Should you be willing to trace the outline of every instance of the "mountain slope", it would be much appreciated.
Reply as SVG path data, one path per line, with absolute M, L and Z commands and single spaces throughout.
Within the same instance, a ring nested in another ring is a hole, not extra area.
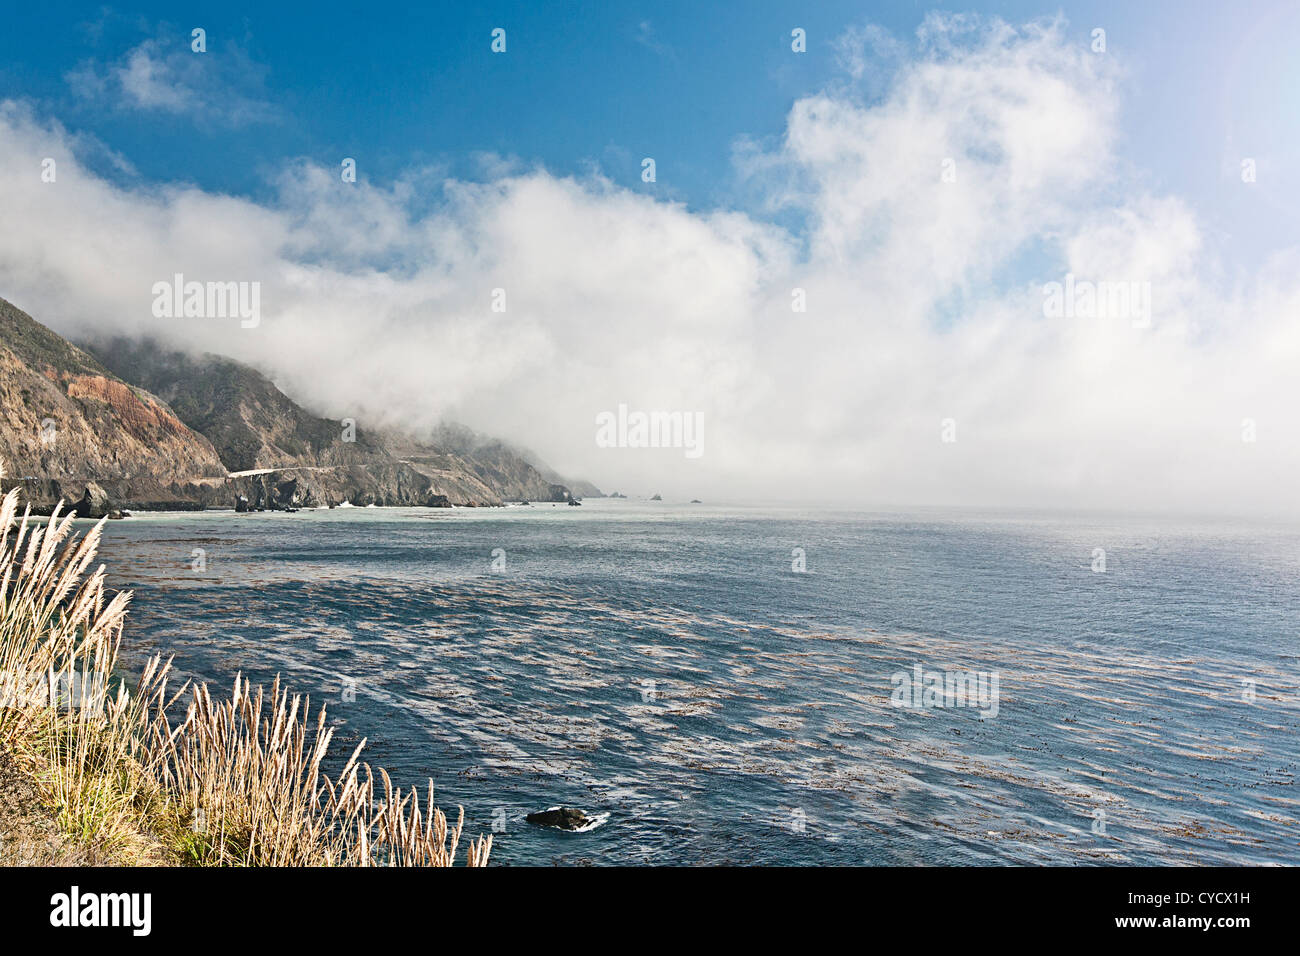
M 36 511 L 47 511 L 58 499 L 81 503 L 83 513 L 102 513 L 114 508 L 282 507 L 351 504 L 450 506 L 499 504 L 505 499 L 565 501 L 571 492 L 552 475 L 535 468 L 517 449 L 452 425 L 425 439 L 317 417 L 299 406 L 258 370 L 218 355 L 192 358 L 148 342 L 114 339 L 80 349 L 0 298 L 0 459 L 7 471 L 6 487 L 21 486 Z
M 232 472 L 320 463 L 320 457 L 343 435 L 340 423 L 309 415 L 256 370 L 221 356 L 207 355 L 197 361 L 180 352 L 168 351 L 152 341 L 115 338 L 104 343 L 93 343 L 86 346 L 107 366 L 124 379 L 138 383 L 163 398 L 190 427 L 210 438 L 227 468 Z M 360 436 L 360 452 L 367 453 L 382 451 Z
M 127 384 L 91 356 L 39 323 L 7 301 L 0 298 L 0 458 L 7 472 L 6 488 L 21 483 L 31 504 L 44 511 L 60 497 L 76 502 L 93 482 L 101 486 L 112 501 L 129 507 L 193 506 L 195 488 L 203 486 L 203 480 L 223 477 L 226 471 L 210 441 L 189 428 L 160 398 Z
M 125 379 L 140 383 L 165 399 L 185 423 L 210 439 L 226 467 L 233 473 L 260 471 L 269 473 L 236 477 L 236 488 L 254 507 L 350 503 L 390 505 L 489 505 L 516 499 L 559 501 L 567 499 L 569 490 L 542 473 L 515 450 L 500 442 L 481 438 L 458 426 L 444 427 L 426 441 L 391 431 L 316 417 L 297 405 L 258 370 L 213 354 L 196 359 L 153 343 L 118 338 L 88 346 L 106 366 Z

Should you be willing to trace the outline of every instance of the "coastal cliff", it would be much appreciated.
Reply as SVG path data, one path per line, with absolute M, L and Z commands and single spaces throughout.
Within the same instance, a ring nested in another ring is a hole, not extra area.
M 101 513 L 117 508 L 145 510 L 237 507 L 248 510 L 353 505 L 449 507 L 453 505 L 492 506 L 507 500 L 565 501 L 574 494 L 599 495 L 599 490 L 584 481 L 579 492 L 511 446 L 449 424 L 424 437 L 319 417 L 302 408 L 257 369 L 218 355 L 192 357 L 147 340 L 109 339 L 77 347 L 0 298 L 0 456 L 10 469 L 6 487 L 18 485 L 36 510 L 46 510 L 59 498 L 83 504 L 82 513 Z
M 126 383 L 83 350 L 76 347 L 0 298 L 0 456 L 8 473 L 3 487 L 22 487 L 24 499 L 40 509 L 62 498 L 70 503 L 103 496 L 130 508 L 195 506 L 194 492 L 205 480 L 222 480 L 227 472 L 211 442 L 188 427 L 159 397 Z

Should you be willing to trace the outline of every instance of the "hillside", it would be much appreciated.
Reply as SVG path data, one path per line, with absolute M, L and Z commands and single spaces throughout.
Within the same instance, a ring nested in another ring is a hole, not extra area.
M 45 512 L 59 499 L 84 503 L 81 510 L 100 514 L 112 508 L 179 509 L 210 507 L 284 508 L 342 504 L 407 506 L 494 505 L 517 499 L 563 501 L 571 494 L 562 481 L 532 465 L 517 449 L 455 425 L 421 438 L 318 417 L 303 409 L 258 370 L 221 356 L 190 357 L 150 342 L 116 338 L 79 348 L 0 298 L 0 456 L 9 471 L 5 486 L 22 485 L 27 503 Z M 585 493 L 599 495 L 599 490 L 583 482 Z
M 568 498 L 569 489 L 531 464 L 520 453 L 501 442 L 482 438 L 459 426 L 446 426 L 423 439 L 354 422 L 349 429 L 340 421 L 316 417 L 295 403 L 259 370 L 214 354 L 197 358 L 166 349 L 153 342 L 117 338 L 88 346 L 103 364 L 127 380 L 137 382 L 165 399 L 187 425 L 208 438 L 231 473 L 262 471 L 269 474 L 241 475 L 232 482 L 254 507 L 312 506 L 341 503 L 391 505 L 490 505 L 517 499 L 560 501 Z
M 159 397 L 127 384 L 87 353 L 63 339 L 8 302 L 0 298 L 0 457 L 9 473 L 4 486 L 22 485 L 27 500 L 42 511 L 60 498 L 77 503 L 95 482 L 115 504 L 126 507 L 193 507 L 203 480 L 223 477 L 227 473 L 210 441 L 189 428 Z

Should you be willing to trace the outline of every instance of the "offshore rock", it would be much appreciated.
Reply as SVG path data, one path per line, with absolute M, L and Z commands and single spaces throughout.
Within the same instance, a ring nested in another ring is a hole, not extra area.
M 591 822 L 582 810 L 573 808 L 564 808 L 560 807 L 527 814 L 526 821 L 539 826 L 556 828 L 566 830 L 576 830 L 586 826 Z

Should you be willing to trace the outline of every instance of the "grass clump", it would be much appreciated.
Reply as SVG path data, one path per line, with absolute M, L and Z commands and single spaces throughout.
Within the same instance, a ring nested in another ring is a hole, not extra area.
M 363 740 L 333 780 L 321 771 L 334 734 L 322 706 L 312 718 L 310 700 L 284 690 L 278 678 L 268 691 L 237 676 L 230 697 L 215 699 L 206 684 L 186 684 L 169 693 L 170 662 L 155 656 L 131 688 L 116 667 L 130 593 L 105 594 L 103 566 L 90 571 L 102 535 L 102 521 L 80 538 L 73 533 L 72 516 L 56 513 L 43 525 L 17 513 L 18 491 L 0 498 L 0 757 L 23 770 L 61 831 L 100 862 L 264 866 L 452 866 L 461 841 L 464 811 L 453 827 L 433 802 L 430 780 L 423 805 L 418 790 L 394 788 L 387 773 L 360 762 Z M 487 865 L 491 836 L 468 842 L 464 856 L 468 866 Z

